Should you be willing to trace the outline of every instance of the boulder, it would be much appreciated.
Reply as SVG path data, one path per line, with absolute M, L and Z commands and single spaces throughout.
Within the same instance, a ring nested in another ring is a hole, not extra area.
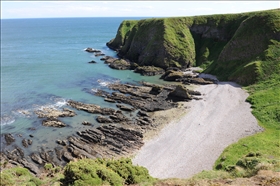
M 89 47 L 84 50 L 90 53 L 99 52 L 102 52 L 99 50 L 97 50 Z
M 160 68 L 161 67 L 147 66 L 141 66 L 137 67 L 134 71 L 134 72 L 139 73 L 144 76 L 153 76 L 157 75 L 162 74 L 165 72 L 164 69 Z
M 190 94 L 188 93 L 188 89 L 187 89 L 181 85 L 177 85 L 175 89 L 171 92 L 168 95 L 169 98 L 173 100 L 180 101 L 184 101 L 191 100 L 192 98 Z
M 15 139 L 12 134 L 8 133 L 10 134 L 4 134 L 4 135 L 7 145 L 9 145 L 14 142 L 15 142 Z
M 83 121 L 82 124 L 85 125 L 93 125 L 91 123 L 87 121 Z
M 123 59 L 117 59 L 115 60 L 109 64 L 109 68 L 110 67 L 114 69 L 121 70 L 126 70 L 130 69 L 130 62 L 127 61 Z
M 165 72 L 166 73 L 162 75 L 161 78 L 162 79 L 164 79 L 166 81 L 176 81 L 178 79 L 182 78 L 184 75 L 182 71 L 179 71 L 169 70 Z

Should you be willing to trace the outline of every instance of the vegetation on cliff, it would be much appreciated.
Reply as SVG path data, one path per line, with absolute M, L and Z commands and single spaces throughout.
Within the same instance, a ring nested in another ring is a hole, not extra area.
M 223 80 L 230 80 L 235 81 L 243 85 L 247 85 L 255 83 L 261 76 L 262 66 L 267 60 L 267 51 L 269 46 L 273 45 L 280 40 L 280 12 L 279 9 L 238 14 L 231 14 L 187 17 L 167 18 L 153 19 L 146 19 L 138 21 L 124 21 L 120 26 L 116 37 L 106 44 L 117 51 L 120 57 L 126 58 L 141 65 L 151 65 L 163 68 L 174 67 L 201 66 L 205 68 L 205 72 L 216 75 Z

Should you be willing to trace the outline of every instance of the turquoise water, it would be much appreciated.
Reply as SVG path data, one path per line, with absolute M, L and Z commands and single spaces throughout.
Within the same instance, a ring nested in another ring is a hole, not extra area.
M 114 70 L 110 68 L 99 59 L 102 57 L 95 57 L 94 54 L 85 52 L 84 49 L 90 47 L 98 49 L 107 55 L 112 56 L 116 56 L 115 52 L 111 50 L 106 46 L 106 42 L 114 38 L 120 23 L 125 19 L 141 19 L 139 18 L 53 18 L 51 19 L 8 19 L 1 20 L 1 133 L 7 133 L 20 134 L 24 137 L 32 133 L 34 136 L 34 142 L 33 147 L 49 142 L 50 139 L 62 138 L 76 131 L 87 127 L 80 125 L 82 121 L 87 120 L 95 123 L 95 117 L 94 115 L 81 112 L 73 118 L 66 118 L 62 119 L 69 126 L 62 129 L 57 129 L 41 126 L 41 120 L 34 115 L 34 110 L 46 107 L 51 107 L 62 108 L 66 106 L 66 100 L 71 99 L 82 102 L 99 104 L 104 107 L 111 107 L 116 108 L 114 104 L 104 102 L 102 98 L 89 94 L 96 89 L 101 89 L 106 90 L 106 85 L 111 82 L 129 82 L 136 83 L 140 81 L 148 81 L 154 83 L 163 83 L 156 77 L 145 77 L 128 70 L 124 71 Z M 92 60 L 97 61 L 97 64 L 88 64 Z M 30 113 L 29 116 L 22 114 L 22 111 Z M 29 130 L 30 126 L 37 130 Z

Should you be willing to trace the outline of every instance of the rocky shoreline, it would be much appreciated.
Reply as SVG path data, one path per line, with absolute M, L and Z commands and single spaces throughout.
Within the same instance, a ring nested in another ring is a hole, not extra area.
M 0 155 L 2 162 L 5 161 L 15 165 L 21 165 L 29 170 L 36 175 L 42 174 L 44 164 L 49 163 L 56 166 L 63 166 L 70 161 L 82 158 L 109 158 L 121 156 L 128 156 L 144 145 L 144 139 L 145 133 L 156 129 L 159 125 L 152 116 L 157 111 L 167 110 L 179 107 L 179 102 L 186 102 L 195 99 L 201 99 L 200 92 L 187 89 L 185 84 L 204 84 L 215 83 L 215 81 L 195 76 L 191 76 L 178 69 L 169 69 L 165 71 L 162 69 L 151 67 L 141 67 L 137 66 L 135 71 L 145 75 L 151 75 L 162 74 L 162 79 L 169 81 L 178 81 L 183 83 L 176 85 L 157 85 L 144 82 L 140 85 L 115 83 L 107 86 L 113 92 L 108 92 L 101 90 L 97 90 L 95 96 L 103 97 L 105 101 L 116 105 L 117 109 L 100 107 L 99 105 L 84 103 L 73 100 L 67 100 L 67 107 L 62 110 L 58 110 L 53 108 L 47 108 L 35 111 L 35 114 L 42 119 L 42 125 L 48 127 L 67 127 L 67 124 L 60 120 L 64 117 L 75 117 L 78 111 L 83 111 L 88 113 L 97 115 L 96 120 L 101 125 L 97 127 L 92 125 L 90 121 L 85 121 L 81 124 L 92 127 L 85 130 L 78 131 L 64 139 L 60 139 L 56 140 L 57 146 L 50 150 L 45 147 L 40 147 L 38 151 L 31 152 L 30 154 L 25 154 L 24 149 L 29 148 L 32 144 L 32 133 L 28 138 L 22 137 L 22 146 L 15 145 L 15 134 L 2 134 L 1 138 L 5 140 L 4 145 L 9 147 L 13 146 L 13 150 L 8 150 L 4 148 Z M 123 59 L 116 59 L 107 56 L 103 58 L 109 67 L 122 70 L 127 69 L 134 68 L 136 65 Z M 99 52 L 101 51 L 87 48 L 88 52 Z

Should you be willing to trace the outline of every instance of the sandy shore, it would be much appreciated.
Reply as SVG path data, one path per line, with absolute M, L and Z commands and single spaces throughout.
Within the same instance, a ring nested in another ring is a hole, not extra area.
M 250 103 L 244 102 L 249 95 L 236 84 L 231 82 L 222 82 L 222 83 L 211 85 L 197 86 L 196 90 L 200 91 L 203 95 L 201 100 L 193 100 L 176 110 L 172 110 L 167 114 L 161 113 L 163 123 L 171 122 L 163 127 L 158 133 L 154 133 L 153 137 L 148 138 L 144 145 L 137 153 L 133 159 L 134 164 L 146 167 L 151 175 L 158 178 L 188 178 L 195 174 L 205 170 L 212 170 L 214 163 L 225 148 L 239 139 L 246 136 L 251 135 L 262 130 L 261 126 L 258 126 L 257 121 L 251 113 Z M 173 118 L 179 114 L 179 118 L 171 120 L 173 115 Z

